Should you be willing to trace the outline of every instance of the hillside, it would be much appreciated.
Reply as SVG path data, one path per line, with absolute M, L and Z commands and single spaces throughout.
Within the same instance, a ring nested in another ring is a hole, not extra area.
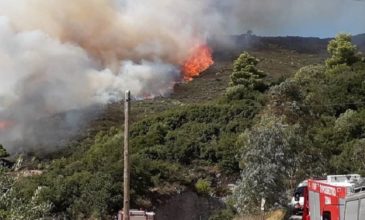
M 223 40 L 219 38 L 211 40 L 211 44 L 215 46 L 217 52 L 226 55 L 232 55 L 232 51 L 238 52 L 241 50 L 266 50 L 269 48 L 278 48 L 295 51 L 300 53 L 313 54 L 326 54 L 327 45 L 332 38 L 303 37 L 296 36 L 278 37 L 264 37 L 258 36 L 251 34 L 241 34 L 243 35 L 238 35 L 226 37 L 223 38 Z M 357 46 L 360 51 L 365 51 L 365 34 L 361 34 L 352 36 L 353 43 Z M 227 43 L 221 43 L 222 41 Z
M 161 97 L 151 100 L 133 101 L 130 144 L 132 148 L 132 206 L 156 211 L 162 219 L 178 209 L 178 202 L 187 201 L 196 204 L 199 209 L 188 206 L 182 211 L 187 214 L 179 216 L 176 220 L 208 218 L 217 213 L 216 219 L 229 219 L 233 212 L 229 207 L 221 213 L 214 212 L 223 208 L 222 198 L 230 197 L 238 213 L 255 213 L 257 208 L 254 204 L 260 200 L 258 190 L 266 195 L 268 206 L 273 207 L 278 203 L 286 204 L 285 198 L 278 198 L 277 194 L 285 195 L 285 191 L 295 183 L 310 175 L 322 175 L 326 173 L 357 172 L 364 173 L 365 168 L 360 160 L 352 164 L 345 162 L 354 155 L 363 156 L 362 144 L 364 137 L 364 101 L 365 92 L 362 83 L 365 67 L 363 59 L 356 54 L 350 59 L 333 59 L 334 65 L 326 64 L 334 55 L 325 54 L 321 45 L 329 40 L 298 38 L 261 38 L 255 36 L 249 47 L 238 42 L 235 48 L 215 48 L 215 64 L 191 82 L 177 84 L 171 97 Z M 122 202 L 122 168 L 121 151 L 123 120 L 122 103 L 110 103 L 69 143 L 67 148 L 56 153 L 41 157 L 35 156 L 26 162 L 24 169 L 40 169 L 44 174 L 20 179 L 15 184 L 15 197 L 30 201 L 37 186 L 42 186 L 39 202 L 51 204 L 46 211 L 56 216 L 74 219 L 108 219 L 119 210 Z M 233 62 L 245 49 L 250 53 Z M 237 184 L 237 190 L 232 193 L 229 184 Z M 355 41 L 361 43 L 361 36 L 357 36 Z M 238 77 L 237 83 L 233 83 L 233 76 Z M 265 78 L 259 76 L 260 72 L 267 74 Z
M 145 100 L 135 101 L 132 106 L 132 120 L 137 121 L 158 112 L 188 104 L 199 103 L 204 103 L 216 100 L 223 95 L 229 83 L 229 77 L 232 71 L 232 62 L 244 49 L 239 51 L 233 50 L 227 50 L 226 53 L 229 53 L 231 58 L 228 60 L 220 54 L 219 49 L 215 54 L 214 60 L 215 62 L 208 70 L 204 71 L 201 75 L 190 82 L 186 83 L 180 83 L 175 85 L 174 92 L 168 97 L 161 97 L 150 100 Z M 322 63 L 328 55 L 320 53 L 301 53 L 294 50 L 282 49 L 278 47 L 272 48 L 268 47 L 263 49 L 247 49 L 251 54 L 260 59 L 259 68 L 268 74 L 268 77 L 274 79 L 280 79 L 280 77 L 287 77 L 293 74 L 303 66 Z M 108 129 L 112 126 L 119 127 L 123 124 L 123 108 L 122 103 L 112 103 L 105 108 L 103 113 L 93 121 L 87 130 L 94 132 Z
M 225 91 L 229 82 L 229 76 L 232 70 L 232 60 L 238 57 L 241 52 L 246 50 L 259 59 L 260 59 L 259 68 L 269 75 L 268 77 L 276 80 L 282 77 L 287 77 L 293 74 L 302 67 L 307 65 L 323 63 L 327 56 L 325 49 L 329 39 L 294 37 L 264 37 L 242 35 L 233 37 L 235 40 L 228 45 L 213 41 L 211 43 L 214 50 L 214 65 L 191 82 L 187 83 L 182 83 L 175 85 L 174 92 L 168 97 L 162 97 L 151 100 L 136 101 L 133 107 L 133 120 L 137 120 L 158 112 L 186 104 L 206 102 L 218 99 Z M 66 116 L 61 114 L 51 118 L 46 118 L 35 124 L 48 124 L 52 125 L 56 124 L 61 130 L 50 131 L 40 127 L 29 131 L 28 137 L 38 137 L 42 136 L 41 132 L 50 133 L 49 136 L 54 137 L 58 134 L 62 134 L 66 137 L 61 137 L 62 141 L 57 144 L 57 138 L 50 139 L 44 143 L 35 141 L 34 138 L 27 138 L 28 145 L 39 147 L 46 149 L 48 144 L 57 145 L 52 149 L 62 149 L 68 142 L 67 136 L 71 133 L 77 134 L 71 136 L 74 141 L 84 137 L 89 133 L 94 134 L 101 130 L 108 130 L 111 126 L 120 127 L 123 123 L 122 106 L 118 103 L 113 103 L 107 106 L 96 106 L 90 109 L 82 110 L 89 113 L 83 114 L 81 110 L 72 114 L 82 116 L 77 128 L 66 126 L 62 123 L 62 120 L 67 120 Z M 365 45 L 365 35 L 354 36 L 354 41 L 361 45 Z M 18 143 L 19 147 L 26 147 L 27 143 Z M 84 122 L 92 120 L 89 126 Z M 49 126 L 42 126 L 46 128 Z

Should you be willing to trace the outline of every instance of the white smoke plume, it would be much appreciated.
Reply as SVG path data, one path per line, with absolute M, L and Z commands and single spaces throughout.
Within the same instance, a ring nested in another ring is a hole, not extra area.
M 172 92 L 173 84 L 181 79 L 180 66 L 187 58 L 191 50 L 197 46 L 204 44 L 209 36 L 243 32 L 249 29 L 261 34 L 274 33 L 283 26 L 300 27 L 300 18 L 319 18 L 323 16 L 321 24 L 328 22 L 336 23 L 333 17 L 339 14 L 339 6 L 350 5 L 350 0 L 232 0 L 223 1 L 215 0 L 203 0 L 199 1 L 187 0 L 14 0 L 0 0 L 0 142 L 6 145 L 12 152 L 27 151 L 27 145 L 52 151 L 55 144 L 77 132 L 92 110 L 79 110 L 121 99 L 124 90 L 131 90 L 135 97 L 165 96 Z M 45 123 L 47 118 L 64 113 L 59 123 Z M 359 3 L 355 10 L 363 10 L 365 4 Z M 356 19 L 365 18 L 361 12 Z M 304 22 L 309 27 L 311 22 Z
M 142 60 L 138 64 L 131 61 L 124 61 L 119 63 L 118 71 L 114 72 L 100 65 L 97 60 L 91 59 L 85 50 L 75 45 L 68 43 L 62 43 L 46 34 L 40 31 L 16 32 L 11 26 L 7 18 L 0 17 L 0 100 L 0 119 L 14 120 L 15 124 L 11 127 L 10 132 L 0 132 L 0 140 L 12 146 L 14 140 L 21 144 L 39 145 L 41 139 L 52 139 L 44 143 L 57 144 L 57 132 L 54 133 L 52 138 L 45 131 L 49 129 L 59 129 L 60 124 L 50 125 L 44 130 L 38 124 L 41 119 L 60 113 L 85 108 L 98 104 L 104 104 L 110 101 L 119 100 L 122 96 L 124 89 L 132 89 L 138 95 L 163 95 L 171 92 L 172 83 L 179 78 L 179 72 L 176 67 L 170 64 L 166 64 L 159 60 L 147 61 Z M 61 119 L 61 123 L 75 132 L 80 122 L 73 111 L 73 120 L 65 120 L 69 115 Z M 33 129 L 43 130 L 43 132 L 34 133 Z M 26 139 L 27 143 L 22 142 L 21 139 Z M 28 139 L 32 136 L 33 141 Z
M 208 10 L 207 5 L 200 3 L 191 4 L 184 1 L 174 2 L 166 0 L 151 1 L 77 0 L 51 1 L 39 0 L 0 0 L 0 142 L 6 145 L 12 152 L 27 151 L 28 145 L 30 149 L 39 148 L 51 152 L 55 144 L 78 130 L 85 117 L 79 110 L 121 99 L 125 89 L 131 90 L 135 97 L 148 97 L 168 95 L 172 90 L 174 83 L 182 79 L 180 72 L 180 66 L 188 56 L 191 49 L 205 42 L 209 29 L 205 22 L 217 20 L 213 11 L 203 18 L 198 20 L 191 15 L 201 14 L 203 10 Z M 45 122 L 56 115 L 61 118 L 55 123 Z

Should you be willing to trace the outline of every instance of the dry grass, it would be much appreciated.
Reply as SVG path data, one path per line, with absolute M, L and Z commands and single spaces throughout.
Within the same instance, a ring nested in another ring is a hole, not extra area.
M 284 210 L 277 210 L 266 214 L 265 215 L 264 219 L 267 220 L 284 220 L 285 218 L 285 214 L 286 214 Z M 258 215 L 253 215 L 251 216 L 245 216 L 237 217 L 233 220 L 262 220 L 262 216 Z
M 269 214 L 269 216 L 265 219 L 268 220 L 284 220 L 286 213 L 284 210 L 278 210 L 276 211 L 275 211 Z

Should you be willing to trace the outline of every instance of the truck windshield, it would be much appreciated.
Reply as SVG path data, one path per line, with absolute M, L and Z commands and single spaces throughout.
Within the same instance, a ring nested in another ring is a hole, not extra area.
M 295 196 L 298 195 L 301 197 L 303 196 L 305 187 L 300 187 L 296 188 L 293 195 Z

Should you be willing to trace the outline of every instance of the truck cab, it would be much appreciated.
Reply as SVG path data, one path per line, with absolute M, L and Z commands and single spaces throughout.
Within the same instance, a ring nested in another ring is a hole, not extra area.
M 292 211 L 292 214 L 295 215 L 299 216 L 303 215 L 303 210 L 305 198 L 304 196 L 306 188 L 307 188 L 307 180 L 301 182 L 294 191 L 291 201 L 289 205 Z
M 325 179 L 318 180 L 316 179 L 309 179 L 301 183 L 294 192 L 294 193 L 291 203 L 292 207 L 294 204 L 293 214 L 294 214 L 292 219 L 311 220 L 365 220 L 365 200 L 365 186 L 358 186 L 363 180 L 359 174 L 349 174 L 347 175 L 330 175 Z

